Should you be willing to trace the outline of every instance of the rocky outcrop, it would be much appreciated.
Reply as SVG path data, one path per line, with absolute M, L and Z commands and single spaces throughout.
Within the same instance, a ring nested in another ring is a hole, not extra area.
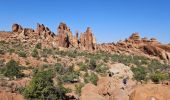
M 129 38 L 129 40 L 136 41 L 134 42 L 140 41 L 140 37 L 139 33 L 136 32 L 132 34 Z
M 151 38 L 150 41 L 150 43 L 154 44 L 158 44 L 159 43 L 156 38 Z
M 86 50 L 95 50 L 96 48 L 96 41 L 95 37 L 94 37 L 90 27 L 89 26 L 84 34 L 83 32 L 80 36 L 80 41 L 81 47 L 85 49 Z
M 170 49 L 169 51 L 170 47 L 167 45 L 168 46 L 162 45 L 144 45 L 142 48 L 143 52 L 149 54 L 150 55 L 157 56 L 161 59 L 168 61 L 170 61 Z
M 141 39 L 140 38 L 139 33 L 136 32 L 134 33 L 130 36 L 130 39 L 137 40 Z
M 51 32 L 51 30 L 47 27 L 46 27 L 42 24 L 37 23 L 37 28 L 35 32 L 37 34 L 43 39 L 50 38 L 50 37 L 54 37 L 55 34 Z
M 116 63 L 116 64 L 111 65 L 109 71 L 110 76 L 118 77 L 127 78 L 127 77 L 131 79 L 133 78 L 133 73 L 130 69 L 130 67 L 123 65 L 125 64 L 120 63 Z
M 68 47 L 66 48 L 70 47 L 72 38 L 72 34 L 70 30 L 65 23 L 60 23 L 58 28 L 57 29 L 57 34 L 58 32 L 57 37 L 58 46 L 64 47 Z
M 20 94 L 8 92 L 2 91 L 0 91 L 0 100 L 24 100 L 24 97 Z
M 125 86 L 122 82 L 122 79 L 110 77 L 101 77 L 97 83 L 97 86 L 94 85 L 90 83 L 86 84 L 82 89 L 80 100 L 129 100 L 129 96 L 133 91 L 134 85 L 135 87 L 135 82 L 131 80 L 128 80 L 128 82 Z
M 164 45 L 160 43 L 159 42 L 156 38 L 146 39 L 148 38 L 141 38 L 139 34 L 139 33 L 136 32 L 132 34 L 129 38 L 124 40 L 125 41 L 120 41 L 116 43 L 109 43 L 97 44 L 94 36 L 90 27 L 89 26 L 85 32 L 80 34 L 80 36 L 78 32 L 77 31 L 75 35 L 73 35 L 70 29 L 66 24 L 62 22 L 62 24 L 61 22 L 57 28 L 57 31 L 56 35 L 52 32 L 51 31 L 49 28 L 42 24 L 37 24 L 37 27 L 35 31 L 33 29 L 29 28 L 22 28 L 21 25 L 17 24 L 13 24 L 12 27 L 12 31 L 13 33 L 17 33 L 11 38 L 7 38 L 7 40 L 12 39 L 17 39 L 28 43 L 35 44 L 38 42 L 40 42 L 47 47 L 55 47 L 53 48 L 59 47 L 70 48 L 74 48 L 82 50 L 96 51 L 113 52 L 127 54 L 125 53 L 132 54 L 147 55 L 152 56 L 168 61 L 170 61 L 170 46 L 168 45 Z
M 96 41 L 94 37 L 90 28 L 88 27 L 85 33 L 83 33 L 80 35 L 80 39 L 79 36 L 78 31 L 74 37 L 72 34 L 72 32 L 71 32 L 69 27 L 64 23 L 60 23 L 59 27 L 57 29 L 57 33 L 58 33 L 56 38 L 58 43 L 58 46 L 70 48 L 69 47 L 81 48 L 79 49 L 86 50 L 95 50 Z
M 136 86 L 136 82 L 132 80 L 133 76 L 132 78 L 133 73 L 131 72 L 129 67 L 119 63 L 111 65 L 110 66 L 110 70 L 108 73 L 108 76 L 104 77 L 100 77 L 97 83 L 97 86 L 94 85 L 89 83 L 90 84 L 86 84 L 82 89 L 81 98 L 85 98 L 81 100 L 97 100 L 93 97 L 95 96 L 99 98 L 96 99 L 98 99 L 104 98 L 104 100 L 129 100 L 129 95 L 133 92 L 133 88 Z M 113 75 L 110 75 L 110 71 L 112 74 Z
M 83 50 L 95 50 L 96 48 L 96 40 L 89 26 L 86 31 L 87 32 L 82 33 L 79 38 L 79 34 L 77 31 L 75 36 L 73 35 L 70 29 L 64 22 L 60 23 L 57 29 L 57 35 L 54 34 L 49 28 L 42 24 L 37 23 L 37 27 L 35 31 L 33 29 L 29 28 L 22 28 L 21 25 L 15 24 L 13 24 L 12 29 L 12 31 L 18 33 L 17 36 L 13 36 L 16 38 L 20 39 L 22 41 L 26 41 L 26 40 L 34 42 L 39 41 L 43 42 L 44 45 L 52 45 L 54 47 L 60 47 L 71 48 L 69 47 L 77 48 Z
M 105 100 L 105 98 L 98 94 L 98 90 L 96 86 L 90 83 L 86 84 L 81 90 L 82 92 L 81 95 L 80 100 Z
M 22 29 L 21 25 L 17 24 L 13 24 L 12 27 L 12 32 L 22 32 L 23 28 Z
M 131 94 L 130 99 L 131 100 L 169 100 L 170 96 L 169 93 L 170 95 L 170 86 L 168 86 L 160 84 L 144 84 L 146 85 L 142 85 L 135 88 L 133 93 Z

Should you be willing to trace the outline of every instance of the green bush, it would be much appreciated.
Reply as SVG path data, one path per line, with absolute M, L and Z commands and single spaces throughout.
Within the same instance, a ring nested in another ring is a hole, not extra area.
M 156 73 L 151 74 L 150 79 L 151 77 L 151 80 L 155 83 L 161 83 L 159 82 L 166 79 L 166 76 L 159 72 L 154 72 Z
M 65 75 L 60 76 L 60 80 L 65 83 L 72 83 L 76 81 L 77 80 L 78 82 L 79 74 L 78 72 L 68 72 L 64 74 Z
M 35 46 L 36 49 L 41 49 L 42 48 L 42 44 L 41 43 L 37 43 Z
M 27 56 L 26 52 L 22 51 L 21 51 L 17 54 L 21 57 L 26 57 Z
M 39 57 L 39 54 L 37 49 L 34 49 L 31 54 L 33 58 L 34 57 Z
M 96 68 L 96 72 L 100 73 L 101 74 L 106 74 L 108 69 L 109 68 L 103 65 L 98 65 Z
M 5 54 L 5 51 L 2 49 L 0 49 L 0 54 Z
M 88 67 L 87 65 L 81 62 L 82 63 L 77 64 L 80 66 L 80 70 L 83 71 L 87 71 Z
M 96 59 L 92 58 L 91 58 L 90 60 L 89 67 L 91 70 L 95 70 L 96 66 L 97 68 Z
M 85 83 L 89 83 L 90 82 L 95 85 L 97 85 L 97 82 L 99 78 L 98 77 L 95 73 L 91 73 L 90 76 L 87 72 L 84 76 L 84 79 Z
M 46 70 L 48 71 L 40 71 L 36 72 L 31 81 L 29 85 L 24 89 L 23 93 L 26 99 L 33 100 L 55 100 L 62 99 L 60 100 L 66 99 L 66 96 L 65 95 L 68 91 L 69 90 L 63 87 L 64 86 L 59 85 L 55 87 L 52 79 L 53 78 L 53 74 L 51 70 Z
M 135 67 L 137 68 L 133 67 L 131 69 L 134 74 L 134 78 L 138 81 L 146 80 L 147 72 L 146 72 L 144 67 Z
M 13 60 L 10 60 L 6 65 L 6 67 L 4 71 L 4 75 L 11 78 L 15 78 L 13 77 L 19 78 L 23 77 L 23 74 L 21 73 L 21 69 L 17 62 Z
M 11 54 L 15 52 L 15 49 L 10 49 L 7 51 Z
M 60 63 L 56 63 L 55 66 L 55 71 L 58 73 L 56 73 L 58 77 L 59 81 L 63 83 L 63 82 L 66 83 L 70 83 L 71 81 L 71 83 L 75 81 L 76 80 L 78 80 L 79 76 L 79 72 L 74 71 L 72 66 L 68 67 L 63 67 Z
M 81 90 L 84 85 L 83 83 L 79 83 L 81 84 L 76 84 L 75 87 L 76 95 L 77 93 L 80 97 L 81 93 Z
M 55 66 L 55 71 L 58 73 L 56 74 L 63 75 L 66 71 L 66 70 L 60 63 L 56 63 Z

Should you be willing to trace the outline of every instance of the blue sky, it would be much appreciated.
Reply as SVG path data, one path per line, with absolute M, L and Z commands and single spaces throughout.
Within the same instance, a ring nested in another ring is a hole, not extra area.
M 11 30 L 11 25 L 14 23 L 18 23 L 25 27 L 36 28 L 36 22 L 42 23 L 49 27 L 53 32 L 56 32 L 58 24 L 61 22 L 65 22 L 71 29 L 74 34 L 77 29 L 80 32 L 84 32 L 89 25 L 91 27 L 96 37 L 98 42 L 114 42 L 122 39 L 122 40 L 130 36 L 134 32 L 139 32 L 142 37 L 149 37 L 147 38 L 156 37 L 160 41 L 164 43 L 170 43 L 170 0 L 0 0 L 0 31 L 4 30 L 9 31 Z

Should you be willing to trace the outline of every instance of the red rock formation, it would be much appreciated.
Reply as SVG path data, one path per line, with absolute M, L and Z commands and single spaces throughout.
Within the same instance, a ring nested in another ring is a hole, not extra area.
M 37 27 L 36 32 L 37 33 L 40 35 L 45 29 L 45 26 L 42 24 L 37 23 Z
M 22 25 L 17 24 L 13 24 L 12 27 L 12 32 L 20 32 L 24 29 L 20 26 Z
M 150 43 L 154 44 L 158 44 L 159 43 L 156 38 L 151 38 L 150 41 Z
M 98 90 L 96 86 L 90 83 L 86 84 L 81 90 L 82 92 L 81 95 L 80 100 L 105 100 L 105 98 L 98 94 Z
M 96 41 L 94 36 L 93 35 L 91 30 L 90 27 L 88 27 L 85 33 L 81 34 L 80 37 L 80 42 L 81 46 L 85 48 L 87 50 L 95 50 L 96 49 L 95 44 L 96 46 Z
M 64 47 L 68 48 L 71 47 L 78 48 L 84 50 L 95 50 L 96 48 L 96 42 L 95 38 L 92 33 L 91 29 L 88 27 L 85 33 L 81 34 L 79 39 L 78 31 L 74 37 L 71 32 L 70 29 L 64 22 L 60 23 L 57 29 L 57 35 L 54 34 L 49 28 L 42 24 L 37 23 L 37 27 L 35 31 L 33 29 L 29 28 L 23 28 L 19 25 L 17 24 L 13 24 L 12 29 L 13 32 L 16 32 L 20 35 L 14 34 L 16 35 L 12 37 L 17 38 L 22 40 L 20 41 L 25 41 L 25 43 L 27 39 L 28 40 L 32 43 L 35 43 L 39 41 L 43 42 L 43 44 L 48 45 L 52 45 L 54 47 Z
M 70 40 L 72 36 L 72 32 L 71 34 L 70 30 L 65 23 L 60 23 L 58 28 L 57 29 L 58 32 L 57 37 L 58 41 L 56 42 L 58 42 L 58 46 L 65 47 L 69 47 L 70 45 Z
M 139 33 L 136 32 L 132 34 L 129 39 L 131 39 L 135 41 L 139 41 L 140 39 Z

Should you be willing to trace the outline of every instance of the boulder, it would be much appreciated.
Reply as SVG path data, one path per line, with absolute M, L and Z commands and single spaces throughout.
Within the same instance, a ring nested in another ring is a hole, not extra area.
M 90 83 L 86 84 L 81 90 L 82 91 L 81 94 L 80 100 L 105 100 L 105 98 L 98 94 L 98 90 L 96 86 Z
M 141 85 L 136 87 L 134 90 L 134 91 L 130 96 L 130 100 L 169 100 L 170 96 L 169 93 L 170 95 L 170 86 L 166 86 L 161 84 L 144 84 L 146 85 Z
M 24 100 L 24 97 L 22 95 L 15 93 L 8 92 L 4 91 L 0 91 L 0 100 Z
M 129 69 L 131 68 L 121 63 L 117 63 L 112 65 L 111 66 L 109 70 L 109 74 L 112 74 L 109 76 L 123 77 L 124 78 L 128 77 L 129 79 L 133 78 L 133 72 Z

